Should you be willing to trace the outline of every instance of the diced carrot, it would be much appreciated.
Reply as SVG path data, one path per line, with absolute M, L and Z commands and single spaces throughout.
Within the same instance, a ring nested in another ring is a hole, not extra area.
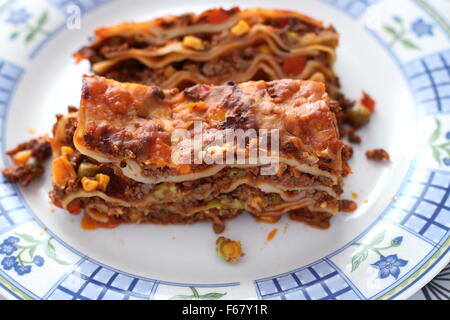
M 360 98 L 360 103 L 366 107 L 373 112 L 375 108 L 376 103 L 375 100 L 372 99 L 370 95 L 363 91 L 363 95 L 361 99 Z
M 210 109 L 208 112 L 208 118 L 215 121 L 220 122 L 226 121 L 225 120 L 226 116 L 226 112 L 225 108 L 213 108 L 215 109 Z
M 160 163 L 167 163 L 168 159 L 171 159 L 171 154 L 172 150 L 170 146 L 169 146 L 158 138 L 149 148 L 149 152 L 148 153 L 151 158 L 151 160 L 157 164 Z
M 120 224 L 112 222 L 103 223 L 95 220 L 85 214 L 82 218 L 81 223 L 81 225 L 82 229 L 87 230 L 94 230 L 98 228 L 114 228 L 118 226 Z
M 26 164 L 31 157 L 32 155 L 32 151 L 30 150 L 23 150 L 18 152 L 13 156 L 13 158 L 14 162 L 18 165 L 22 165 Z
M 182 164 L 178 165 L 178 170 L 180 174 L 187 174 L 191 172 L 191 165 L 189 164 Z
M 268 234 L 267 238 L 267 242 L 268 241 L 272 240 L 275 236 L 277 234 L 278 230 L 279 229 L 275 228 Z
M 274 216 L 256 216 L 255 218 L 257 222 L 272 223 L 272 224 L 277 223 L 280 219 L 280 217 Z
M 287 75 L 297 75 L 301 74 L 304 69 L 306 65 L 307 60 L 305 57 L 301 56 L 287 56 L 289 57 L 285 57 L 283 64 L 283 72 Z
M 277 27 L 282 28 L 288 24 L 289 23 L 289 19 L 285 17 L 281 18 L 280 17 L 277 21 Z
M 52 177 L 53 183 L 57 186 L 61 188 L 65 187 L 68 182 L 77 178 L 77 175 L 73 167 L 70 163 L 65 156 L 61 156 L 53 160 L 52 165 L 53 176 Z
M 209 107 L 203 102 L 191 102 L 186 105 L 186 108 L 189 108 L 192 112 L 199 111 L 203 111 L 207 109 Z
M 67 206 L 67 210 L 72 214 L 76 215 L 80 213 L 81 211 L 81 201 L 78 199 L 74 199 L 76 200 L 72 200 Z
M 207 22 L 211 24 L 219 24 L 225 22 L 229 17 L 225 10 L 221 9 L 214 9 L 216 10 L 211 10 L 208 14 L 207 18 Z

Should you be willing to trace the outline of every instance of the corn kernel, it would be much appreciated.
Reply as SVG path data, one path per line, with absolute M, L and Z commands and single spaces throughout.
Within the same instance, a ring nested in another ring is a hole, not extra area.
M 304 34 L 299 40 L 301 44 L 309 44 L 313 42 L 317 37 L 317 35 L 315 33 L 311 32 Z
M 216 241 L 216 251 L 219 257 L 220 257 L 225 261 L 231 263 L 238 263 L 240 257 L 244 256 L 244 254 L 242 250 L 241 245 L 239 241 L 233 241 L 227 238 L 223 237 L 219 237 Z
M 99 173 L 100 174 L 96 174 L 95 178 L 98 182 L 98 185 L 101 190 L 106 191 L 106 189 L 109 183 L 110 179 L 111 178 L 107 175 Z
M 290 43 L 297 43 L 299 40 L 299 35 L 298 37 L 297 33 L 293 32 L 287 32 L 286 35 L 287 38 Z
M 241 36 L 249 32 L 250 28 L 249 24 L 244 20 L 240 20 L 235 26 L 231 28 L 231 33 L 234 35 Z
M 204 48 L 204 46 L 202 41 L 200 38 L 193 36 L 185 36 L 183 39 L 183 45 L 189 48 L 196 50 L 203 50 Z
M 269 46 L 265 44 L 261 45 L 258 48 L 262 53 L 267 54 L 271 54 L 271 50 Z
M 13 158 L 14 162 L 19 165 L 23 165 L 26 164 L 31 157 L 32 155 L 32 151 L 30 150 L 23 150 L 18 152 L 13 156 Z
M 142 218 L 142 214 L 139 212 L 131 212 L 129 215 L 129 217 L 132 222 L 136 222 Z
M 309 80 L 314 81 L 321 82 L 325 82 L 325 78 L 324 74 L 320 72 L 317 72 L 313 74 L 309 79 Z
M 264 201 L 261 196 L 256 196 L 252 198 L 251 203 L 253 206 L 259 209 L 261 209 L 265 207 L 266 206 L 264 202 Z
M 164 75 L 165 77 L 169 77 L 175 73 L 176 72 L 175 68 L 171 65 L 167 66 L 164 70 Z
M 87 192 L 91 192 L 96 190 L 98 188 L 99 184 L 99 182 L 90 178 L 86 177 L 83 177 L 81 180 L 82 185 L 83 189 Z
M 72 148 L 68 146 L 65 146 L 61 147 L 61 155 L 68 157 L 70 157 L 73 153 L 74 152 L 73 148 Z

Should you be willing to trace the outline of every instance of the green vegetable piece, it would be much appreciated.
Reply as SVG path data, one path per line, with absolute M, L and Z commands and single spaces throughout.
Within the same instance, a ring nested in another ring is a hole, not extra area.
M 88 162 L 83 162 L 78 166 L 77 173 L 77 174 L 79 178 L 86 177 L 92 177 L 96 175 L 100 168 L 98 165 Z
M 247 173 L 246 172 L 244 169 L 240 169 L 234 168 L 229 171 L 229 177 L 231 178 L 235 178 L 243 176 Z
M 368 108 L 361 104 L 352 108 L 347 111 L 347 115 L 349 119 L 352 124 L 358 127 L 360 127 L 368 123 L 372 114 L 372 111 Z
M 231 206 L 234 209 L 243 209 L 244 207 L 242 203 L 239 199 L 233 199 Z
M 274 204 L 279 204 L 281 201 L 281 197 L 280 199 L 279 195 L 273 194 L 271 196 L 271 203 Z
M 213 200 L 212 200 L 207 203 L 207 207 L 208 209 L 217 208 L 221 207 L 221 203 L 219 199 L 215 199 Z
M 162 184 L 158 185 L 153 193 L 153 196 L 158 199 L 160 200 L 165 198 L 167 194 L 168 195 L 173 195 L 177 193 L 177 188 L 174 184 L 166 183 L 160 183 Z

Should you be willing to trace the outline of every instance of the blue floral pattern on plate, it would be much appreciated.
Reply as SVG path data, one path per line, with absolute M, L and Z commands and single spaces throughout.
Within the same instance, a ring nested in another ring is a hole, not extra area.
M 432 36 L 433 34 L 433 27 L 432 25 L 425 22 L 423 18 L 418 18 L 412 23 L 411 28 L 412 26 L 412 30 L 416 35 L 417 37 Z
M 14 40 L 23 34 L 25 43 L 29 43 L 39 34 L 49 34 L 44 28 L 47 23 L 49 19 L 49 15 L 48 11 L 42 12 L 37 19 L 33 19 L 33 16 L 24 8 L 20 8 L 18 9 L 14 9 L 10 11 L 8 16 L 5 21 L 10 24 L 16 27 L 16 30 L 10 34 L 10 39 Z M 34 20 L 31 23 L 30 20 Z
M 19 8 L 21 9 L 14 9 L 10 11 L 5 21 L 10 24 L 15 25 L 20 25 L 25 23 L 31 18 L 31 14 L 24 8 Z
M 27 234 L 17 234 L 17 236 L 10 236 L 4 240 L 0 246 L 0 254 L 5 255 L 1 262 L 3 269 L 8 271 L 13 269 L 20 276 L 30 273 L 33 265 L 37 267 L 42 267 L 46 261 L 41 255 L 37 255 L 36 251 L 41 248 L 47 256 L 59 264 L 64 265 L 68 265 L 69 263 L 59 258 L 55 248 L 51 241 L 53 241 L 51 237 L 44 240 L 39 240 Z
M 379 270 L 378 278 L 384 279 L 391 275 L 396 279 L 397 279 L 400 273 L 400 268 L 407 265 L 408 261 L 407 260 L 399 259 L 395 253 L 387 256 L 382 255 L 382 251 L 398 247 L 403 243 L 403 237 L 401 236 L 396 237 L 391 240 L 388 246 L 380 247 L 385 238 L 385 231 L 382 232 L 373 237 L 369 243 L 363 242 L 357 242 L 353 243 L 354 246 L 358 246 L 361 248 L 352 256 L 352 272 L 358 268 L 362 262 L 368 258 L 369 252 L 373 252 L 379 255 L 379 260 L 370 265 Z
M 392 255 L 385 257 L 381 255 L 380 260 L 372 264 L 371 265 L 379 269 L 379 275 L 378 277 L 382 279 L 386 278 L 390 275 L 391 275 L 396 279 L 397 279 L 400 273 L 400 267 L 406 266 L 408 262 L 408 261 L 401 259 L 398 258 L 396 254 Z

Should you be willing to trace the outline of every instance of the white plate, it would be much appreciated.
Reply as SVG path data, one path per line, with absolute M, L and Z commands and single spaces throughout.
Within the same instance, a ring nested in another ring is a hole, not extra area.
M 432 278 L 449 261 L 450 193 L 450 141 L 450 59 L 449 26 L 429 2 L 416 0 L 380 1 L 359 0 L 293 1 L 245 1 L 245 7 L 263 6 L 297 10 L 333 24 L 342 36 L 336 68 L 347 96 L 357 98 L 364 89 L 377 100 L 377 110 L 370 124 L 360 132 L 364 142 L 356 148 L 351 164 L 354 174 L 345 181 L 346 198 L 357 193 L 358 210 L 351 214 L 341 213 L 335 217 L 329 230 L 321 231 L 284 218 L 275 225 L 257 223 L 247 214 L 228 222 L 224 236 L 242 241 L 246 255 L 238 265 L 225 264 L 215 255 L 214 246 L 216 236 L 208 223 L 185 226 L 126 225 L 110 230 L 83 231 L 80 227 L 80 216 L 73 216 L 48 204 L 49 174 L 25 190 L 2 181 L 0 186 L 0 291 L 10 298 L 57 299 L 165 299 L 180 295 L 194 297 L 198 295 L 214 299 L 387 299 L 408 297 Z M 56 113 L 64 113 L 68 104 L 77 105 L 80 97 L 81 74 L 89 71 L 87 64 L 75 65 L 71 55 L 87 42 L 94 28 L 125 20 L 144 20 L 167 14 L 177 14 L 220 6 L 231 7 L 239 2 L 202 0 L 182 4 L 178 1 L 167 0 L 162 4 L 141 0 L 130 1 L 86 0 L 47 0 L 24 1 L 10 1 L 0 13 L 0 81 L 1 141 L 2 153 L 19 142 L 50 130 Z M 375 164 L 365 158 L 364 151 L 378 147 L 388 150 L 393 160 L 388 164 Z M 279 229 L 274 239 L 267 242 L 267 234 L 275 228 Z M 10 267 L 19 259 L 25 261 L 23 266 Z M 77 10 L 83 14 L 78 29 Z

